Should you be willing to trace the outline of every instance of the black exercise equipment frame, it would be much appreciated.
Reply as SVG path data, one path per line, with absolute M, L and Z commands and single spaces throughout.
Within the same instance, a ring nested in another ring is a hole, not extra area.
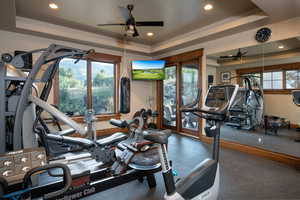
M 109 170 L 108 168 L 104 168 L 96 171 L 91 174 L 86 172 L 79 175 L 72 176 L 73 181 L 82 178 L 87 178 L 90 180 L 88 183 L 84 183 L 78 187 L 72 188 L 67 192 L 63 195 L 58 196 L 50 199 L 56 200 L 63 199 L 78 199 L 98 193 L 129 182 L 136 180 L 141 181 L 146 177 L 149 188 L 155 187 L 156 185 L 155 173 L 159 172 L 162 168 L 158 168 L 153 170 L 141 171 L 132 169 L 127 171 L 126 173 L 120 176 L 108 176 Z M 33 187 L 30 193 L 32 199 L 39 198 L 43 196 L 46 191 L 53 191 L 61 189 L 64 184 L 62 179 L 58 181 L 54 181 L 50 183 L 40 186 Z M 22 188 L 22 184 L 13 185 L 8 187 L 8 193 L 15 191 Z M 73 197 L 66 197 L 71 196 Z

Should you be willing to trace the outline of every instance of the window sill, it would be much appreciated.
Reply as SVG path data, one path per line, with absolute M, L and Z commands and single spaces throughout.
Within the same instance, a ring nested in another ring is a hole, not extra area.
M 96 121 L 107 121 L 114 118 L 115 119 L 120 119 L 121 115 L 120 113 L 115 113 L 117 114 L 110 114 L 98 115 L 94 116 L 96 117 Z M 75 117 L 71 117 L 73 120 L 79 123 L 85 123 L 84 116 L 77 116 Z
M 297 90 L 295 89 L 280 89 L 276 90 L 264 90 L 264 94 L 281 94 L 290 95 L 292 90 Z

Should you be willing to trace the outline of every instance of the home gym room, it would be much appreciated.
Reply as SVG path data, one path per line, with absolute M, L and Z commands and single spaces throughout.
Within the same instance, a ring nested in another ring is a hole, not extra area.
M 299 0 L 147 0 L 1 0 L 0 13 L 0 174 L 0 199 L 92 199 L 157 200 L 164 199 L 233 200 L 289 200 L 300 199 L 300 29 Z

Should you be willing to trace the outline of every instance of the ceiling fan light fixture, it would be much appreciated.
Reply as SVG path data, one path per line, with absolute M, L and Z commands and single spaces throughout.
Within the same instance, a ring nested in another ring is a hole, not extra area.
M 148 31 L 147 36 L 152 37 L 154 34 L 151 32 L 149 32 Z
M 208 11 L 213 9 L 213 5 L 210 3 L 206 3 L 204 6 L 204 10 Z
M 132 25 L 128 25 L 126 31 L 128 34 L 134 34 L 135 30 L 134 31 L 134 26 Z
M 50 8 L 55 10 L 58 9 L 58 5 L 54 3 L 49 3 L 49 6 Z

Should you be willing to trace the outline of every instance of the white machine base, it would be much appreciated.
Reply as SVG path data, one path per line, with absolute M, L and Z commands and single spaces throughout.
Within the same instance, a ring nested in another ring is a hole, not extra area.
M 217 170 L 214 183 L 212 187 L 196 196 L 190 200 L 217 200 L 218 198 L 219 192 L 220 178 L 219 167 L 219 163 L 217 169 Z M 184 200 L 184 198 L 177 192 L 172 195 L 168 196 L 169 195 L 165 194 L 164 199 L 167 200 Z

